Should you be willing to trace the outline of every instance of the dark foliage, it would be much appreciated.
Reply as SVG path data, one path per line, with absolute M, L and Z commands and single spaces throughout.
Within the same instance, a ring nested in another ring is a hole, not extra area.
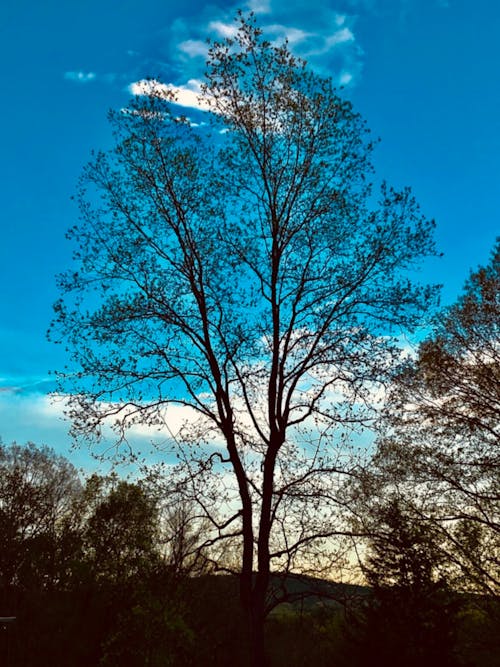
M 0 505 L 6 534 L 16 547 L 4 550 L 1 563 L 0 616 L 16 616 L 0 633 L 0 664 L 23 667 L 161 666 L 248 667 L 250 654 L 247 622 L 239 604 L 238 577 L 187 571 L 162 552 L 164 533 L 154 496 L 142 482 L 129 483 L 114 477 L 91 476 L 83 485 L 71 465 L 48 448 L 1 446 L 2 478 Z M 373 590 L 303 577 L 272 576 L 271 589 L 290 602 L 277 606 L 266 621 L 266 643 L 272 667 L 382 665 L 496 667 L 498 629 L 500 617 L 497 601 L 474 596 L 457 598 L 435 573 L 439 558 L 430 535 L 420 526 L 408 520 L 401 508 L 393 504 L 379 516 L 380 539 L 374 542 L 366 570 Z M 48 490 L 53 479 L 61 481 L 60 493 L 47 495 L 43 504 L 35 488 Z M 21 507 L 20 498 L 24 498 L 24 513 L 9 512 L 9 507 Z M 16 567 L 20 553 L 31 566 Z M 17 486 L 7 483 L 15 477 Z
M 365 575 L 371 587 L 371 595 L 355 608 L 347 633 L 352 647 L 353 665 L 365 665 L 371 656 L 376 656 L 380 664 L 389 667 L 403 665 L 410 667 L 419 667 L 426 664 L 444 667 L 454 667 L 462 664 L 457 656 L 457 632 L 458 616 L 462 602 L 459 596 L 451 591 L 440 569 L 442 557 L 433 534 L 426 525 L 408 514 L 399 499 L 391 498 L 387 504 L 379 508 L 376 523 L 377 534 L 372 538 L 368 555 L 364 563 Z

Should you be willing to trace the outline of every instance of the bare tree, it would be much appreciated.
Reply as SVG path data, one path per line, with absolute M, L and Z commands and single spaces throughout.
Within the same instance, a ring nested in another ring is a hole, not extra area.
M 385 380 L 397 352 L 392 335 L 417 324 L 435 295 L 432 289 L 416 286 L 404 275 L 421 257 L 433 252 L 432 223 L 423 219 L 409 191 L 396 192 L 384 185 L 378 203 L 369 184 L 371 145 L 363 121 L 335 91 L 330 80 L 316 76 L 284 46 L 266 43 L 253 19 L 239 16 L 234 38 L 211 45 L 201 102 L 212 122 L 211 129 L 195 127 L 171 110 L 175 99 L 166 86 L 150 81 L 128 109 L 111 115 L 117 142 L 111 152 L 98 154 L 84 172 L 80 197 L 82 220 L 69 234 L 76 245 L 76 268 L 59 278 L 63 297 L 57 305 L 53 336 L 66 342 L 73 360 L 61 377 L 76 435 L 98 436 L 104 424 L 113 424 L 122 443 L 132 424 L 164 425 L 173 404 L 186 408 L 186 427 L 177 431 L 186 494 L 193 495 L 212 525 L 211 549 L 223 537 L 240 544 L 240 594 L 249 619 L 254 664 L 264 665 L 263 623 L 268 610 L 271 567 L 316 569 L 329 549 L 328 541 L 348 528 L 332 518 L 343 511 L 342 479 L 355 471 L 356 462 L 348 448 L 349 431 L 370 421 L 372 389 Z

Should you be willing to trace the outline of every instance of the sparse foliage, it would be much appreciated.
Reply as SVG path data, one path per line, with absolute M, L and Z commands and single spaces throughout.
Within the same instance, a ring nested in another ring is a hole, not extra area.
M 434 333 L 420 347 L 417 359 L 409 361 L 405 369 L 397 376 L 387 407 L 388 434 L 380 441 L 374 463 L 374 470 L 382 486 L 395 485 L 426 521 L 440 529 L 448 544 L 449 566 L 456 571 L 456 584 L 461 588 L 484 591 L 489 595 L 499 596 L 500 590 L 500 326 L 500 244 L 496 244 L 489 264 L 472 273 L 458 302 L 442 312 L 436 322 Z
M 63 389 L 71 398 L 70 413 L 76 434 L 98 437 L 104 424 L 112 424 L 122 442 L 133 423 L 164 427 L 172 403 L 186 408 L 186 424 L 176 434 L 186 495 L 194 498 L 211 524 L 210 549 L 222 538 L 239 543 L 240 597 L 251 627 L 254 664 L 264 665 L 263 632 L 271 567 L 290 569 L 331 567 L 334 538 L 347 530 L 341 480 L 356 469 L 356 460 L 347 447 L 350 432 L 370 422 L 372 389 L 384 381 L 397 352 L 390 334 L 416 325 L 433 299 L 434 290 L 416 286 L 404 275 L 421 257 L 433 252 L 432 224 L 422 217 L 410 192 L 383 187 L 377 202 L 369 183 L 371 145 L 363 121 L 333 89 L 331 81 L 315 75 L 287 47 L 267 43 L 252 18 L 238 17 L 235 36 L 210 48 L 202 97 L 213 129 L 196 128 L 172 111 L 173 97 L 154 84 L 126 110 L 111 115 L 117 143 L 109 153 L 100 153 L 84 172 L 80 197 L 82 220 L 69 234 L 76 246 L 76 268 L 59 278 L 63 297 L 57 305 L 53 336 L 62 338 L 72 353 L 72 366 L 60 376 Z

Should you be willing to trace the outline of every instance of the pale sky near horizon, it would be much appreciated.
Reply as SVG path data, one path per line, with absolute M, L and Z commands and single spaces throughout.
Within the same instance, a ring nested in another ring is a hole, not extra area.
M 498 222 L 500 167 L 500 80 L 498 76 L 500 7 L 488 0 L 306 0 L 251 0 L 247 3 L 153 0 L 3 0 L 0 9 L 0 63 L 3 101 L 0 106 L 2 159 L 0 184 L 2 200 L 0 257 L 0 435 L 5 442 L 29 440 L 55 447 L 60 453 L 68 453 L 68 424 L 61 420 L 61 408 L 46 397 L 53 384 L 47 372 L 63 365 L 64 351 L 44 340 L 56 296 L 55 274 L 71 266 L 71 249 L 64 232 L 77 221 L 78 213 L 70 198 L 91 150 L 109 147 L 111 139 L 106 110 L 126 105 L 133 83 L 152 75 L 189 93 L 203 76 L 206 37 L 219 38 L 230 28 L 237 8 L 253 9 L 270 38 L 288 37 L 291 48 L 322 74 L 332 76 L 363 115 L 374 136 L 382 138 L 374 159 L 377 175 L 397 187 L 410 185 L 425 214 L 437 221 L 436 240 L 445 257 L 428 264 L 424 278 L 444 285 L 442 300 L 446 305 L 456 299 L 470 271 L 487 262 L 500 228 Z

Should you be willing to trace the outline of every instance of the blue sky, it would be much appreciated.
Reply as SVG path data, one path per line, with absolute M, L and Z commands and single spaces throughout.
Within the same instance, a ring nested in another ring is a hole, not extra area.
M 105 112 L 126 105 L 132 84 L 147 76 L 158 76 L 184 91 L 194 90 L 204 71 L 205 38 L 225 35 L 237 8 L 253 8 L 271 39 L 288 35 L 291 47 L 316 69 L 345 85 L 345 94 L 364 116 L 375 137 L 382 140 L 375 153 L 376 174 L 398 187 L 410 184 L 426 215 L 437 220 L 436 239 L 444 257 L 427 265 L 425 278 L 444 285 L 443 303 L 455 300 L 470 270 L 487 261 L 497 233 L 500 190 L 500 80 L 498 76 L 500 8 L 490 0 L 316 0 L 252 0 L 246 4 L 191 2 L 185 4 L 162 0 L 3 0 L 0 6 L 0 56 L 2 103 L 0 107 L 1 146 L 0 341 L 0 434 L 5 442 L 33 440 L 67 452 L 69 442 L 60 404 L 51 404 L 45 395 L 52 385 L 47 371 L 63 366 L 64 351 L 44 340 L 56 294 L 54 275 L 71 264 L 71 250 L 64 233 L 79 215 L 70 199 L 91 149 L 105 148 L 112 142 Z

